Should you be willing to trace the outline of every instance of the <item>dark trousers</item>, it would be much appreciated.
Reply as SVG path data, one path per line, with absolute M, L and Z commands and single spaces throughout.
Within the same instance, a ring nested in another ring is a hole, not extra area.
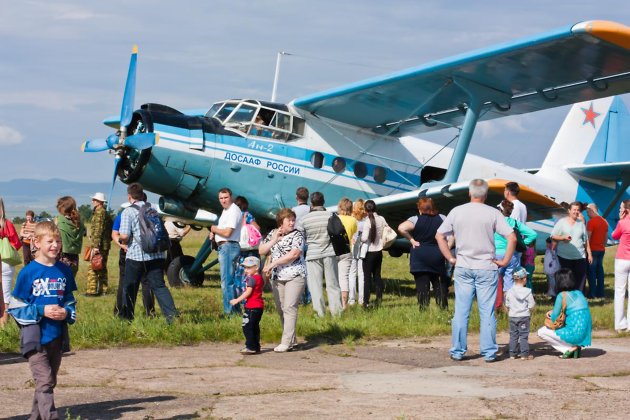
M 184 255 L 183 250 L 180 243 L 180 240 L 174 239 L 170 239 L 170 247 L 167 251 L 167 256 L 165 266 L 165 268 L 169 268 L 168 267 L 172 261 L 176 258 Z
M 448 308 L 448 303 L 447 299 L 448 289 L 447 281 L 444 276 L 431 272 L 414 272 L 413 274 L 416 285 L 417 295 L 418 302 L 420 309 L 428 308 L 430 300 L 430 286 L 432 286 L 436 304 L 440 306 L 440 308 L 444 309 Z
M 587 262 L 587 258 L 577 259 L 566 259 L 561 257 L 557 257 L 560 263 L 561 268 L 567 268 L 573 271 L 578 288 L 583 294 L 586 280 Z
M 137 294 L 142 277 L 145 276 L 157 300 L 162 312 L 169 323 L 178 315 L 171 293 L 164 283 L 164 259 L 160 259 L 145 261 L 138 261 L 127 259 L 125 269 L 125 276 L 123 285 L 122 310 L 119 316 L 125 319 L 132 320 L 134 317 L 134 311 Z
M 587 276 L 589 289 L 588 292 L 588 297 L 593 298 L 595 297 L 600 298 L 604 297 L 604 278 L 603 259 L 606 251 L 592 251 L 592 264 L 588 264 Z
M 258 309 L 245 309 L 242 322 L 242 328 L 245 339 L 245 347 L 250 350 L 261 351 L 260 340 L 260 323 L 263 313 L 263 307 Z
M 510 336 L 509 347 L 509 351 L 510 357 L 515 356 L 518 354 L 522 357 L 525 357 L 529 355 L 529 349 L 528 338 L 530 330 L 530 316 L 524 317 L 509 317 L 509 332 Z M 520 348 L 520 352 L 516 351 Z
M 366 256 L 363 260 L 364 282 L 364 307 L 368 305 L 371 291 L 374 290 L 376 295 L 376 304 L 379 305 L 382 300 L 383 288 L 384 288 L 381 276 L 381 269 L 383 256 L 382 251 L 377 251 L 375 252 L 367 252 Z
M 126 252 L 121 249 L 119 256 L 119 280 L 115 306 L 114 311 L 114 315 L 120 315 L 123 305 L 123 296 L 125 272 L 126 260 Z M 155 315 L 155 300 L 154 295 L 150 287 L 146 276 L 141 277 L 142 293 L 142 299 L 146 315 L 151 317 Z
M 33 260 L 32 252 L 31 251 L 31 247 L 30 243 L 28 243 L 22 242 L 22 250 L 23 254 L 24 266 L 25 266 Z
M 62 355 L 62 338 L 60 337 L 43 346 L 40 352 L 31 352 L 27 357 L 35 384 L 35 391 L 30 419 L 59 419 L 54 400 L 54 391 L 57 381 L 57 375 L 60 367 Z

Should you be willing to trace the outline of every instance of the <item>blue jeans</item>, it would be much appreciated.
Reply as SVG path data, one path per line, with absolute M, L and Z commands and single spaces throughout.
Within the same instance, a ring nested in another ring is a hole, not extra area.
M 171 293 L 164 283 L 164 259 L 160 259 L 145 261 L 138 261 L 127 259 L 125 267 L 125 275 L 123 283 L 122 310 L 118 315 L 122 318 L 132 320 L 134 317 L 134 312 L 138 289 L 142 278 L 145 276 L 164 315 L 169 323 L 178 315 Z
M 496 320 L 494 312 L 494 305 L 497 291 L 498 275 L 497 270 L 478 270 L 456 267 L 454 271 L 455 301 L 455 312 L 452 321 L 452 347 L 450 351 L 451 356 L 458 359 L 462 358 L 467 350 L 467 336 L 470 313 L 472 306 L 473 299 L 476 295 L 480 319 L 480 353 L 487 360 L 493 360 L 496 356 L 498 349 L 496 342 Z
M 592 251 L 592 264 L 588 265 L 587 275 L 589 288 L 588 293 L 588 297 L 595 297 L 599 298 L 604 297 L 604 277 L 603 260 L 605 251 Z
M 520 267 L 521 263 L 521 257 L 522 253 L 514 252 L 513 256 L 506 267 L 499 268 L 499 274 L 503 276 L 503 291 L 506 292 L 513 286 L 513 278 L 512 273 Z M 502 260 L 505 255 L 497 255 L 496 258 L 498 260 Z
M 233 307 L 229 302 L 230 300 L 235 298 L 235 293 L 236 283 L 235 279 L 236 269 L 236 265 L 240 255 L 240 248 L 238 242 L 224 242 L 218 249 L 218 257 L 220 268 L 221 287 L 223 299 L 224 314 L 239 313 L 238 306 Z

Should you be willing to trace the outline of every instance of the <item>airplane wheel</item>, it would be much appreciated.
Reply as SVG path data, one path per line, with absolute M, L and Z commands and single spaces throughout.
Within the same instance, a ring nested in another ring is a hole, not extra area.
M 175 258 L 169 265 L 166 272 L 169 285 L 173 287 L 194 286 L 202 286 L 204 279 L 204 272 L 200 273 L 194 276 L 189 276 L 185 270 L 191 267 L 195 260 L 193 257 L 185 255 Z

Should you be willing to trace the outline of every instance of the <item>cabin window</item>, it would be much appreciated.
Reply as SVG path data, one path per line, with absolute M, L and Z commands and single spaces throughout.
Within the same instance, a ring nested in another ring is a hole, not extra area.
M 228 123 L 232 123 L 251 122 L 253 119 L 257 109 L 253 107 L 245 105 L 241 105 L 231 116 Z
M 446 173 L 446 169 L 437 167 L 429 166 L 423 166 L 420 176 L 420 185 L 428 182 L 435 181 L 439 181 L 443 179 Z
M 292 129 L 292 133 L 289 138 L 290 139 L 294 139 L 300 137 L 302 137 L 304 133 L 305 122 L 306 121 L 302 119 L 294 116 L 293 119 Z
M 354 175 L 358 178 L 364 178 L 367 176 L 368 172 L 366 164 L 362 162 L 355 162 L 354 167 Z
M 341 173 L 345 171 L 346 167 L 346 162 L 344 158 L 340 157 L 335 157 L 337 158 L 333 159 L 332 166 L 333 170 L 337 173 Z
M 215 103 L 206 114 L 206 117 L 210 118 L 215 116 L 215 115 L 223 105 L 223 103 Z
M 374 168 L 373 176 L 374 180 L 378 183 L 382 183 L 385 182 L 386 178 L 386 169 L 382 167 L 378 166 Z
M 314 152 L 311 156 L 311 160 L 310 158 L 311 163 L 314 167 L 319 169 L 322 168 L 323 164 L 324 158 L 323 154 L 319 152 Z

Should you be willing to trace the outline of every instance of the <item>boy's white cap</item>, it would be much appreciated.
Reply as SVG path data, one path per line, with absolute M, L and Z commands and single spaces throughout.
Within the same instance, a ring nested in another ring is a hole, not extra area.
M 94 194 L 94 196 L 90 197 L 94 200 L 97 200 L 104 203 L 105 202 L 107 201 L 104 193 L 100 192 L 98 192 Z
M 245 258 L 241 265 L 245 267 L 251 267 L 255 266 L 259 267 L 260 265 L 260 259 L 254 256 L 249 256 Z

